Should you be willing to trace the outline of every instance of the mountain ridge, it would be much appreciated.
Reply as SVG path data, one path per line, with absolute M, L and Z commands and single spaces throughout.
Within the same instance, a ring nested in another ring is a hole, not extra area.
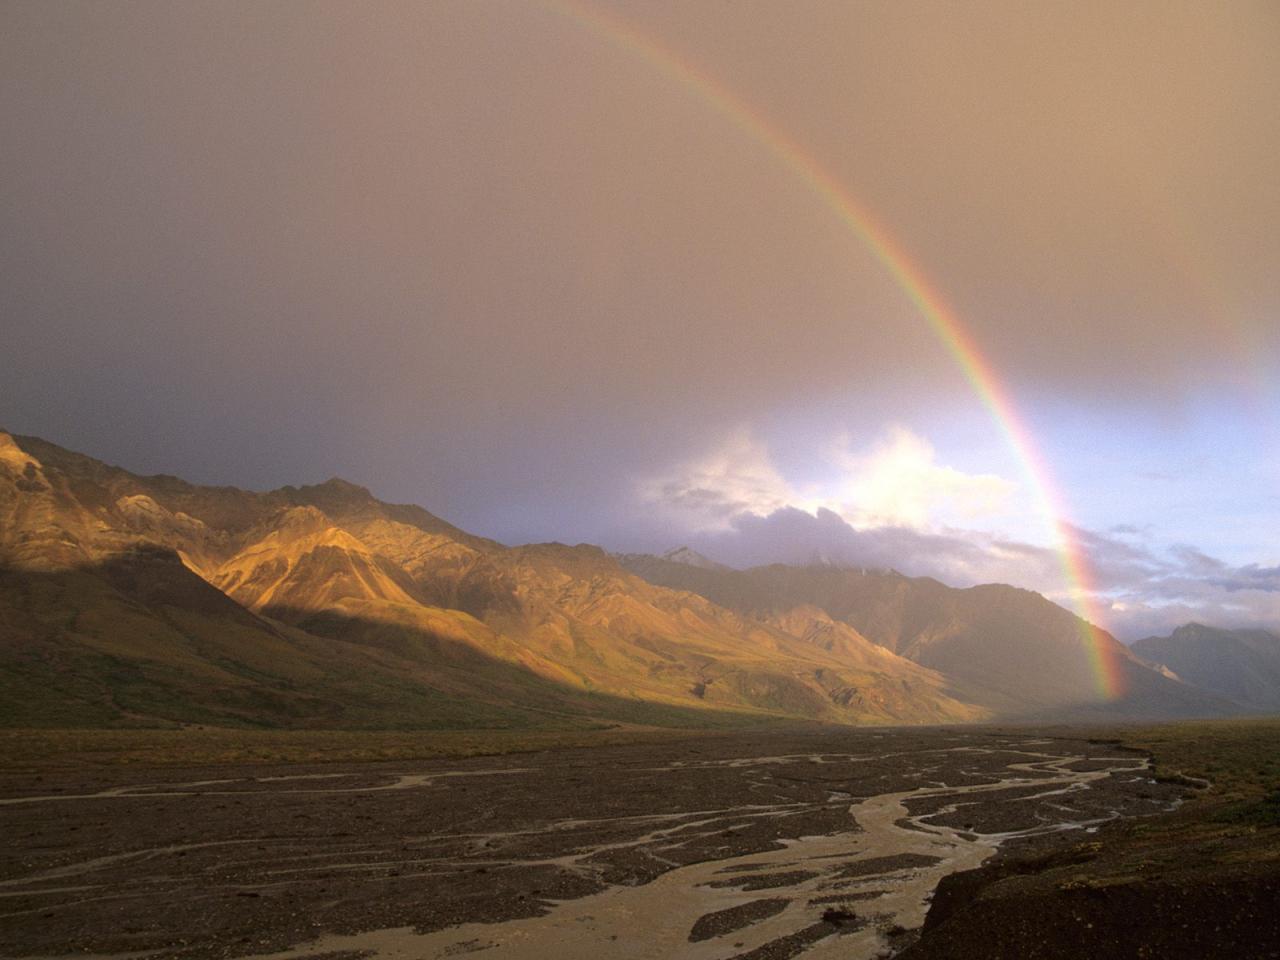
M 1179 627 L 1166 637 L 1147 637 L 1135 642 L 1132 647 L 1139 655 L 1174 672 L 1179 678 L 1222 696 L 1228 697 L 1254 710 L 1268 712 L 1280 711 L 1280 634 L 1260 629 L 1223 629 L 1192 622 Z
M 983 717 L 983 711 L 944 693 L 945 682 L 932 670 L 895 658 L 842 657 L 853 647 L 833 652 L 784 631 L 741 617 L 693 594 L 681 594 L 643 582 L 597 546 L 537 544 L 512 548 L 472 535 L 413 505 L 384 504 L 365 489 L 345 481 L 253 493 L 227 487 L 199 487 L 174 477 L 141 477 L 37 439 L 4 435 L 0 495 L 0 558 L 8 569 L 9 587 L 0 602 L 44 588 L 59 577 L 63 594 L 50 614 L 74 608 L 70 626 L 56 632 L 57 663 L 76 662 L 86 647 L 130 663 L 129 670 L 158 676 L 173 666 L 153 643 L 142 654 L 129 637 L 112 636 L 111 622 L 150 636 L 168 636 L 181 604 L 137 605 L 137 598 L 116 588 L 123 582 L 158 581 L 147 588 L 158 596 L 198 595 L 181 571 L 190 573 L 258 619 L 239 624 L 245 645 L 269 646 L 282 635 L 297 647 L 293 660 L 308 661 L 318 655 L 312 648 L 336 640 L 411 657 L 395 671 L 419 678 L 426 707 L 432 694 L 447 690 L 485 703 L 491 672 L 509 687 L 511 669 L 555 687 L 571 715 L 583 696 L 620 698 L 647 708 L 840 722 L 942 722 Z M 459 655 L 485 663 L 470 683 L 450 666 Z M 156 551 L 170 551 L 182 567 L 155 563 Z M 95 636 L 85 637 L 76 629 L 87 614 L 95 624 Z M 180 642 L 169 648 L 186 666 L 198 673 Z M 253 651 L 219 654 L 220 659 L 254 661 Z M 361 669 L 379 673 L 364 651 L 357 657 Z M 7 645 L 11 669 L 24 645 Z M 202 630 L 187 630 L 200 644 L 209 643 Z M 519 695 L 501 705 L 523 710 Z M 46 586 L 37 588 L 31 578 L 43 573 Z
M 628 555 L 627 563 L 639 574 L 664 586 L 690 590 L 739 613 L 767 619 L 803 604 L 813 605 L 878 644 L 946 675 L 962 698 L 983 703 L 998 714 L 1032 718 L 1063 706 L 1088 703 L 1099 682 L 1082 650 L 1082 620 L 1033 591 L 1004 584 L 986 584 L 962 589 L 949 587 L 930 577 L 912 578 L 898 572 L 820 564 L 802 566 L 775 564 L 743 570 L 695 568 L 649 556 Z M 1177 711 L 1223 711 L 1231 708 L 1218 697 L 1204 696 L 1146 666 L 1115 638 L 1098 630 L 1099 639 L 1129 685 L 1129 701 L 1139 716 L 1153 700 L 1178 701 Z M 1111 712 L 1104 703 L 1084 708 L 1085 716 L 1104 716 Z
M 340 479 L 262 492 L 196 485 L 169 475 L 140 476 L 39 439 L 0 433 L 0 623 L 6 626 L 0 680 L 26 706 L 10 704 L 9 717 L 38 715 L 39 678 L 69 695 L 87 717 L 182 719 L 174 690 L 198 705 L 200 717 L 277 724 L 476 723 L 592 722 L 639 716 L 719 723 L 747 717 L 853 723 L 969 722 L 1029 712 L 1028 707 L 1103 709 L 1084 684 L 1028 687 L 1027 672 L 1078 675 L 1083 657 L 1063 639 L 1048 645 L 1009 637 L 997 657 L 984 649 L 981 636 L 1038 629 L 1036 617 L 1060 632 L 1075 616 L 1035 594 L 1009 587 L 956 591 L 939 583 L 874 572 L 852 582 L 841 568 L 762 568 L 773 574 L 733 571 L 689 551 L 672 551 L 670 559 L 611 555 L 597 545 L 533 544 L 511 547 L 467 533 L 416 505 L 385 504 L 362 486 Z M 1200 697 L 1131 659 L 1142 695 L 1128 706 L 1150 714 L 1220 710 L 1213 697 Z

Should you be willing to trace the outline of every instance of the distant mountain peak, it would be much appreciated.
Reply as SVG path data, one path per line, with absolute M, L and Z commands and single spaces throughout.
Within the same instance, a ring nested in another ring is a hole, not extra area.
M 1280 708 L 1280 635 L 1268 630 L 1253 628 L 1227 629 L 1193 622 L 1179 626 L 1166 637 L 1146 637 L 1132 644 L 1131 649 L 1145 660 L 1171 670 L 1183 681 L 1228 698 L 1251 709 L 1273 712 Z
M 1195 621 L 1191 621 L 1174 629 L 1167 638 L 1145 638 L 1141 642 L 1167 640 L 1181 640 L 1190 642 L 1215 643 L 1225 638 L 1245 639 L 1276 638 L 1277 634 L 1273 631 L 1258 627 L 1243 627 L 1233 628 L 1212 626 Z
M 340 479 L 259 493 L 131 473 L 38 439 L 0 435 L 0 622 L 11 657 L 0 658 L 0 686 L 23 697 L 0 697 L 0 725 L 72 716 L 94 723 L 133 722 L 115 703 L 143 704 L 155 718 L 218 717 L 240 723 L 408 723 L 589 715 L 687 720 L 665 711 L 690 709 L 853 722 L 951 722 L 1088 707 L 1103 709 L 1074 614 L 1035 594 L 998 585 L 955 590 L 933 580 L 830 565 L 734 570 L 683 545 L 662 555 L 610 555 L 596 545 L 536 544 L 510 548 L 466 533 L 416 506 L 383 503 L 362 486 Z M 1132 692 L 1115 709 L 1156 716 L 1214 712 L 1223 701 L 1126 658 L 1123 667 Z M 1263 704 L 1279 638 L 1239 632 L 1239 675 L 1255 683 L 1237 701 Z M 1169 667 L 1190 684 L 1196 680 L 1176 663 Z
M 335 476 L 315 486 L 329 491 L 354 496 L 373 497 L 369 489 L 365 487 Z
M 334 476 L 323 483 L 296 487 L 285 487 L 282 491 L 298 504 L 315 506 L 326 512 L 337 511 L 345 511 L 352 508 L 362 509 L 377 502 L 371 491 L 362 486 Z
M 669 562 L 682 564 L 701 569 L 719 570 L 728 569 L 725 565 L 716 562 L 701 554 L 687 546 L 682 546 L 668 551 L 662 555 L 661 559 Z

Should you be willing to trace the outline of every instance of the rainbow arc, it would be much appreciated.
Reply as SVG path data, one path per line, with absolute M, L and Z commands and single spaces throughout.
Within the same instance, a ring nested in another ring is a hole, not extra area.
M 548 0 L 547 6 L 616 47 L 647 62 L 649 66 L 689 92 L 763 148 L 771 152 L 790 173 L 803 181 L 888 272 L 964 375 L 1014 453 L 1053 531 L 1055 551 L 1079 621 L 1081 638 L 1100 696 L 1111 700 L 1125 693 L 1125 676 L 1118 647 L 1096 624 L 1103 622 L 1086 556 L 1074 528 L 1067 522 L 1065 504 L 1022 416 L 973 336 L 903 248 L 857 199 L 794 139 L 696 65 L 687 62 L 618 16 L 576 1 Z

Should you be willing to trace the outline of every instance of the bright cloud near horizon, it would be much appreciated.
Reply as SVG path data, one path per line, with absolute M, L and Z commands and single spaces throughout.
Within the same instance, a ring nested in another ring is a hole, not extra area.
M 820 448 L 815 459 L 825 462 L 824 480 L 793 481 L 782 474 L 765 443 L 748 428 L 739 426 L 707 454 L 681 463 L 637 485 L 638 508 L 663 518 L 665 531 L 684 531 L 686 542 L 718 561 L 740 566 L 774 562 L 852 564 L 934 576 L 954 586 L 1003 581 L 1038 590 L 1071 607 L 1080 585 L 1066 578 L 1061 557 L 1062 544 L 1048 523 L 1027 523 L 1036 506 L 1023 485 L 993 474 L 970 474 L 939 463 L 932 444 L 904 427 L 892 426 L 864 450 L 855 449 L 847 433 Z M 1157 542 L 1151 530 L 1122 524 L 1101 533 L 1068 525 L 1071 541 L 1087 559 L 1106 626 L 1132 638 L 1195 620 L 1234 625 L 1267 625 L 1280 615 L 1280 567 L 1234 566 L 1186 544 Z
M 789 507 L 816 514 L 820 509 L 835 513 L 856 530 L 890 526 L 935 530 L 954 520 L 967 521 L 998 514 L 1014 495 L 1016 483 L 992 474 L 972 475 L 936 462 L 936 453 L 928 441 L 902 426 L 892 426 L 867 449 L 856 449 L 848 432 L 835 437 L 815 455 L 827 468 L 827 479 L 796 484 L 782 477 L 765 444 L 747 427 L 738 427 L 710 453 L 681 464 L 666 475 L 646 480 L 639 486 L 644 503 L 673 509 L 693 531 L 726 531 L 743 514 L 763 517 Z
M 1013 415 L 1088 558 L 1112 628 L 1127 637 L 1190 620 L 1280 627 L 1280 270 L 1280 6 L 1267 2 L 892 3 L 581 0 L 577 3 L 171 3 L 164 0 L 17 0 L 0 11 L 0 427 L 45 438 L 132 469 L 260 489 L 340 475 L 501 541 L 584 540 L 620 550 L 663 550 L 687 541 L 733 564 L 825 556 L 968 583 L 995 578 L 1062 596 L 1061 573 L 1037 484 L 1008 440 Z

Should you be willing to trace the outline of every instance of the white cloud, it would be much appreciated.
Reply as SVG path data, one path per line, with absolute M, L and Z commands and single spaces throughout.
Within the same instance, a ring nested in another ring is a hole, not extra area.
M 992 474 L 969 474 L 939 462 L 929 441 L 903 428 L 888 429 L 876 442 L 859 451 L 847 437 L 838 437 L 812 457 L 832 469 L 823 482 L 801 485 L 784 477 L 762 441 L 743 427 L 709 453 L 678 466 L 642 487 L 645 500 L 678 515 L 694 548 L 733 566 L 820 561 L 899 570 L 907 574 L 933 576 L 955 587 L 1000 581 L 1036 590 L 1071 608 L 1076 585 L 1066 581 L 1060 555 L 1052 545 L 1011 538 L 967 525 L 992 515 L 1003 523 L 1017 518 L 1016 484 Z M 1137 528 L 1123 526 L 1104 532 L 1068 527 L 1074 545 L 1087 556 L 1094 597 L 1106 628 L 1127 639 L 1170 630 L 1192 619 L 1223 626 L 1274 626 L 1280 622 L 1280 566 L 1232 566 L 1189 545 L 1153 546 Z
M 925 439 L 904 428 L 894 427 L 865 453 L 854 450 L 849 436 L 842 436 L 829 452 L 830 459 L 841 469 L 842 479 L 834 497 L 837 503 L 829 506 L 855 527 L 864 529 L 888 526 L 928 529 L 996 514 L 1008 505 L 1017 485 L 994 474 L 968 474 L 937 462 L 935 448 Z
M 754 437 L 750 429 L 743 427 L 735 431 L 718 447 L 706 455 L 680 465 L 665 475 L 645 482 L 641 485 L 641 497 L 648 502 L 662 505 L 684 515 L 692 530 L 725 530 L 730 528 L 734 517 L 746 515 L 765 516 L 793 504 L 796 494 L 774 465 L 765 445 Z
M 684 513 L 694 530 L 728 529 L 736 516 L 767 516 L 786 507 L 816 515 L 821 510 L 830 510 L 858 529 L 892 527 L 931 530 L 996 514 L 1007 505 L 1017 485 L 992 474 L 969 474 L 938 463 L 935 449 L 927 440 L 904 428 L 894 427 L 868 448 L 857 451 L 847 435 L 839 437 L 814 456 L 833 468 L 827 481 L 800 486 L 787 480 L 778 470 L 766 445 L 744 426 L 707 455 L 682 464 L 662 476 L 642 484 L 643 499 Z
M 645 500 L 671 511 L 694 547 L 733 565 L 820 560 L 868 567 L 892 567 L 909 574 L 933 576 L 956 587 L 1000 581 L 1039 591 L 1070 608 L 1078 586 L 1066 579 L 1061 558 L 1053 543 L 1033 543 L 1020 516 L 1016 484 L 993 474 L 970 474 L 939 462 L 936 450 L 924 437 L 896 426 L 862 449 L 844 435 L 817 449 L 810 460 L 830 468 L 823 481 L 804 485 L 783 476 L 764 442 L 742 427 L 709 453 L 682 464 L 644 486 Z M 1102 625 L 1130 638 L 1191 619 L 1236 623 L 1261 619 L 1280 609 L 1280 568 L 1232 568 L 1186 545 L 1159 553 L 1121 530 L 1105 533 L 1070 527 L 1071 539 L 1088 557 L 1096 611 L 1105 611 Z M 975 522 L 991 518 L 1024 531 L 1018 538 L 973 528 Z

